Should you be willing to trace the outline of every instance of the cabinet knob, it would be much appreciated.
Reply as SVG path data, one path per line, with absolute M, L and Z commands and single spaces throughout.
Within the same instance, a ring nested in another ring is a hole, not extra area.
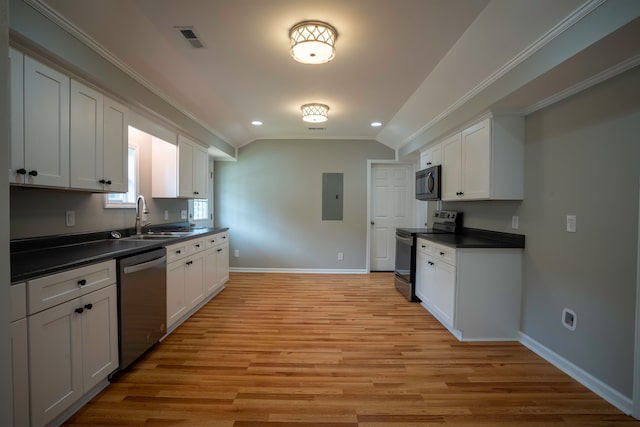
M 215 243 L 215 238 L 214 240 L 210 240 L 210 243 Z
M 105 184 L 106 182 L 106 180 L 102 179 L 100 180 L 99 181 L 100 184 Z
M 29 175 L 34 177 L 38 175 L 38 172 L 35 170 L 30 171 L 28 173 Z
M 86 279 L 82 279 L 77 282 L 77 284 L 80 286 L 85 286 L 87 282 Z
M 432 164 L 432 162 L 427 162 L 426 164 L 427 166 L 431 166 Z
M 181 254 L 181 250 L 176 250 L 176 254 Z
M 82 307 L 78 307 L 80 308 L 76 308 L 75 311 L 76 313 L 81 314 L 84 312 L 84 308 Z
M 107 185 L 111 185 L 112 183 L 112 181 L 111 180 L 107 180 L 106 183 Z
M 444 252 L 440 252 L 440 255 L 443 256 L 446 254 Z
M 193 263 L 193 261 L 188 261 L 187 260 L 186 265 L 192 265 Z
M 196 246 L 195 244 L 196 248 L 200 248 L 200 244 L 196 244 Z
M 224 239 L 225 239 L 228 237 L 226 236 L 221 237 Z
M 221 249 L 217 249 L 217 252 L 221 252 L 223 250 Z
M 16 169 L 16 173 L 22 175 L 26 175 L 27 171 L 25 170 L 27 169 L 21 168 L 17 170 Z
M 435 264 L 431 261 L 428 261 L 428 264 L 432 266 Z
M 372 225 L 375 225 L 375 223 L 376 222 L 372 221 L 371 220 L 370 225 L 374 226 Z
M 195 190 L 193 194 L 196 195 L 198 195 L 200 193 L 196 191 Z
M 425 245 L 421 245 L 421 246 L 423 249 L 427 247 Z
M 91 310 L 93 306 L 90 302 L 88 305 L 87 303 L 84 307 L 85 309 L 90 310 Z

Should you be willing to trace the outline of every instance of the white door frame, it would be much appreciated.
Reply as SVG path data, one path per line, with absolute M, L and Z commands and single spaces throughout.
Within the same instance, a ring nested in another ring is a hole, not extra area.
M 384 164 L 411 165 L 415 173 L 416 164 L 409 162 L 404 162 L 396 160 L 377 160 L 369 159 L 367 162 L 367 205 L 366 228 L 367 232 L 366 237 L 366 272 L 370 274 L 370 260 L 371 228 L 370 224 L 371 220 L 371 203 L 372 169 L 373 165 Z M 412 198 L 411 217 L 411 223 L 413 223 L 415 219 L 415 198 Z M 416 189 L 412 187 L 412 195 Z M 415 187 L 415 181 L 413 185 Z
M 639 221 L 637 244 L 637 257 L 636 290 L 635 319 L 635 341 L 634 364 L 633 389 L 632 400 L 632 414 L 636 419 L 640 419 L 640 205 L 639 203 L 638 216 L 638 223 Z M 639 186 L 639 195 L 640 193 L 640 184 Z

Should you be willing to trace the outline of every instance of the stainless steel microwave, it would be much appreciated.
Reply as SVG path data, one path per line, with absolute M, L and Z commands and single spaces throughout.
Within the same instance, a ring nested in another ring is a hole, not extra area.
M 441 165 L 436 165 L 416 172 L 416 183 L 415 187 L 416 195 L 416 199 L 426 201 L 441 200 Z

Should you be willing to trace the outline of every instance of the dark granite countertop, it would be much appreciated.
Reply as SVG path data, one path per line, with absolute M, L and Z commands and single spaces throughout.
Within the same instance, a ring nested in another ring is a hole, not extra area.
M 15 240 L 11 241 L 11 282 L 15 283 L 92 263 L 113 259 L 121 258 L 194 238 L 195 237 L 221 233 L 229 228 L 194 228 L 189 230 L 189 234 L 178 237 L 171 237 L 146 240 L 113 239 L 108 232 L 78 234 L 59 236 L 53 236 Z M 119 230 L 124 236 L 132 234 L 130 230 Z
M 464 227 L 460 233 L 440 234 L 417 234 L 417 237 L 425 239 L 443 245 L 456 248 L 525 248 L 525 236 L 523 235 L 468 228 Z

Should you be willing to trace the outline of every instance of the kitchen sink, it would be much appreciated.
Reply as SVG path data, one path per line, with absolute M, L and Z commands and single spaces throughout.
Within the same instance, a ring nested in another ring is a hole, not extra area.
M 162 231 L 158 232 L 150 232 L 145 235 L 152 236 L 157 236 L 182 237 L 188 236 L 192 234 L 194 234 L 190 231 Z

